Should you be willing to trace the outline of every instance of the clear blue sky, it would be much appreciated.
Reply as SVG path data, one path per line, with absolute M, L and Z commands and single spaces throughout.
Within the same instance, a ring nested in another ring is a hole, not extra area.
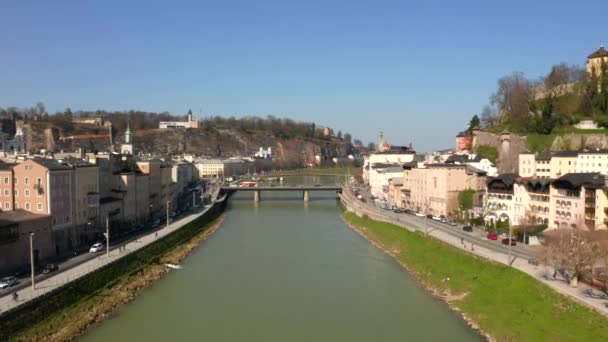
M 541 77 L 554 64 L 561 62 L 583 65 L 587 55 L 608 39 L 607 21 L 608 1 L 481 1 L 228 1 L 113 1 L 59 0 L 55 1 L 3 0 L 0 4 L 2 16 L 0 35 L 0 107 L 33 105 L 38 101 L 44 102 L 49 111 L 72 109 L 136 109 L 183 114 L 191 107 L 196 114 L 202 108 L 203 115 L 272 115 L 313 122 L 349 132 L 365 141 L 376 141 L 380 130 L 391 143 L 406 144 L 412 141 L 419 152 L 454 146 L 455 135 L 488 100 L 498 78 L 513 71 L 522 71 L 529 77 Z

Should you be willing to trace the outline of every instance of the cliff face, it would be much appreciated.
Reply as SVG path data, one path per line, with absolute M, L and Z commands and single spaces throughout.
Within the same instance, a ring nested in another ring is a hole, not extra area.
M 162 155 L 188 153 L 213 157 L 251 156 L 261 148 L 271 147 L 277 158 L 279 165 L 286 167 L 299 166 L 315 162 L 315 156 L 320 156 L 321 162 L 330 162 L 333 157 L 343 157 L 351 153 L 351 147 L 340 139 L 333 137 L 320 139 L 299 137 L 289 138 L 279 138 L 268 132 L 260 130 L 252 131 L 245 131 L 234 129 L 216 129 L 208 127 L 204 129 L 156 129 L 135 131 L 133 141 L 135 150 L 139 152 Z M 62 128 L 40 122 L 26 124 L 29 140 L 29 149 L 34 151 L 45 149 L 52 151 L 63 150 L 71 150 L 78 147 L 91 151 L 104 151 L 110 148 L 110 137 L 103 137 L 109 133 L 109 128 L 89 125 L 75 125 L 69 135 L 65 134 Z M 114 132 L 113 141 L 117 147 L 124 142 L 124 132 Z M 87 135 L 85 138 L 63 140 L 60 138 L 71 135 Z
M 526 137 L 509 133 L 497 134 L 489 132 L 477 131 L 477 130 L 473 132 L 473 139 L 472 146 L 473 150 L 481 146 L 492 146 L 498 153 L 497 166 L 499 173 L 517 173 L 518 171 L 519 154 L 527 151 Z
M 589 148 L 589 149 L 596 148 L 601 148 L 603 149 L 608 148 L 608 135 L 602 134 L 568 134 L 557 136 L 553 141 L 551 147 L 551 151 L 568 150 L 582 149 Z

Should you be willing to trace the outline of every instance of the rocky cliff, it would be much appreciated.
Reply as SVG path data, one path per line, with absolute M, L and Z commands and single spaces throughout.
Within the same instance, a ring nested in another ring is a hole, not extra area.
M 351 145 L 336 137 L 311 138 L 307 137 L 279 138 L 270 132 L 259 130 L 219 129 L 211 127 L 196 129 L 152 129 L 135 131 L 133 141 L 135 150 L 142 153 L 159 155 L 188 153 L 213 157 L 252 156 L 261 147 L 272 147 L 279 164 L 286 167 L 299 166 L 309 163 L 314 163 L 316 156 L 320 156 L 320 161 L 329 163 L 333 157 L 343 157 L 353 152 Z M 99 126 L 80 124 L 71 125 L 69 132 L 62 127 L 46 122 L 32 122 L 24 124 L 27 134 L 29 151 L 37 151 L 41 149 L 46 149 L 50 151 L 69 150 L 80 148 L 90 151 L 107 151 L 113 142 L 117 151 L 124 140 L 124 132 L 113 132 L 112 139 L 108 136 L 109 128 Z M 70 139 L 71 135 L 77 138 Z

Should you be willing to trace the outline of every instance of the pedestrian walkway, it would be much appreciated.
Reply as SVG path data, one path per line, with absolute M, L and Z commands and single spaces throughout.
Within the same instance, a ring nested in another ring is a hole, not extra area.
M 588 295 L 589 291 L 594 291 L 591 287 L 580 282 L 577 288 L 570 287 L 564 280 L 556 280 L 551 276 L 547 276 L 553 274 L 553 269 L 549 267 L 541 265 L 536 266 L 529 263 L 528 260 L 521 257 L 515 257 L 515 260 L 511 262 L 513 267 L 528 274 L 562 294 L 567 296 L 582 304 L 592 308 L 605 315 L 608 315 L 608 301 L 604 299 L 592 298 Z M 429 235 L 449 244 L 475 255 L 494 261 L 505 264 L 509 264 L 508 258 L 508 254 L 478 245 L 471 241 L 463 240 L 459 237 L 450 234 L 444 231 L 436 229 L 432 229 L 427 231 Z M 424 231 L 419 227 L 414 227 L 389 217 L 388 212 L 384 213 L 372 205 L 359 201 L 347 191 L 343 191 L 341 197 L 342 201 L 350 211 L 355 210 L 365 214 L 372 219 L 391 223 L 412 231 Z
M 36 283 L 35 290 L 32 290 L 31 286 L 18 291 L 18 300 L 15 301 L 11 295 L 0 298 L 0 315 L 5 312 L 35 298 L 45 294 L 66 284 L 82 277 L 96 270 L 136 251 L 169 234 L 179 229 L 202 216 L 212 208 L 211 204 L 200 211 L 187 216 L 174 222 L 163 228 L 111 249 L 109 255 L 106 255 L 105 249 L 97 258 L 92 259 L 58 274 Z M 212 198 L 216 200 L 220 187 L 216 188 Z

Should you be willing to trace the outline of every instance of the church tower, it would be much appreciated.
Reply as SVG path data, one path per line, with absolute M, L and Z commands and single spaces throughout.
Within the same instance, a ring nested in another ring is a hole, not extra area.
M 128 121 L 127 128 L 127 129 L 125 133 L 125 142 L 126 143 L 121 146 L 121 153 L 127 155 L 131 155 L 133 154 L 132 133 L 129 122 Z

